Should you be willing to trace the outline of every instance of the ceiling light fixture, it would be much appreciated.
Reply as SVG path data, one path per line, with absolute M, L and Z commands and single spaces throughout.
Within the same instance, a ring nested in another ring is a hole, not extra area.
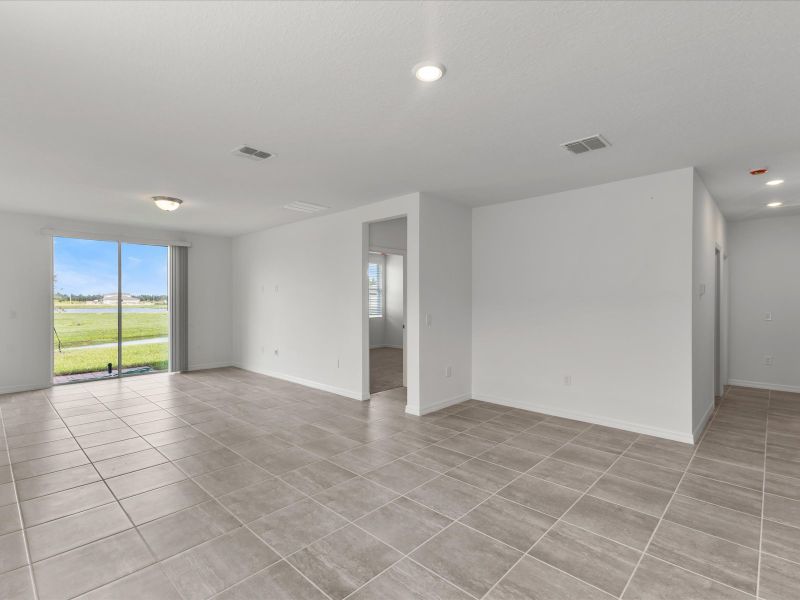
M 771 180 L 766 182 L 766 185 L 773 186 L 779 185 L 785 182 L 784 181 L 783 179 L 774 179 L 776 180 Z
M 442 78 L 445 73 L 445 68 L 443 65 L 435 63 L 420 63 L 414 67 L 414 73 L 417 79 L 420 81 L 428 83 L 437 81 Z
M 774 202 L 769 202 L 766 206 L 771 208 L 775 208 L 783 206 L 783 202 L 779 201 L 772 201 Z
M 162 210 L 167 211 L 174 211 L 178 209 L 182 204 L 182 200 L 177 198 L 164 196 L 154 196 L 152 198 L 157 207 Z

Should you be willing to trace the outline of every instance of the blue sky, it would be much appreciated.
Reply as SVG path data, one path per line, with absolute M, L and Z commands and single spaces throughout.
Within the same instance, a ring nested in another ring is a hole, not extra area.
M 88 295 L 112 293 L 117 292 L 117 242 L 111 242 L 65 238 L 54 238 L 54 272 L 56 276 L 55 291 L 67 294 L 83 294 Z M 168 288 L 168 248 L 159 246 L 150 246 L 133 244 L 122 244 L 122 273 L 123 293 L 135 294 L 166 295 Z

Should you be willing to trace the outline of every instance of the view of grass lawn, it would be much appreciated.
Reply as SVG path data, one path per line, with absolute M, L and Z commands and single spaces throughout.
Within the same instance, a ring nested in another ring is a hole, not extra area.
M 54 348 L 58 348 L 59 338 L 62 348 L 92 345 L 106 343 L 117 343 L 117 313 L 71 313 L 56 311 L 54 315 L 54 326 L 58 337 L 54 339 Z M 123 341 L 167 337 L 169 328 L 167 311 L 139 312 L 127 312 L 123 311 Z
M 116 369 L 117 359 L 117 347 L 88 348 L 76 348 L 54 353 L 54 375 L 62 375 L 106 371 L 109 361 Z M 141 344 L 123 346 L 123 368 L 149 366 L 156 370 L 166 370 L 168 366 L 168 343 Z

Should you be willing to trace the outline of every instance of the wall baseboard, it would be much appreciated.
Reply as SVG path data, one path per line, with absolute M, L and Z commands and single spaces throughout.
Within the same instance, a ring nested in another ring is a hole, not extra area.
M 0 394 L 7 394 L 41 390 L 50 388 L 53 385 L 49 382 L 44 384 L 40 383 L 22 384 L 0 387 Z
M 361 392 L 350 390 L 311 380 L 306 379 L 283 373 L 273 371 L 269 371 L 254 367 L 236 363 L 233 366 L 253 372 L 298 384 L 308 387 L 332 393 L 352 399 L 362 401 L 369 398 L 363 398 Z
M 791 392 L 800 393 L 800 386 L 795 386 L 772 383 L 764 382 L 759 382 L 733 379 L 729 379 L 728 384 L 733 386 L 772 390 L 777 391 Z
M 425 408 L 406 406 L 405 412 L 417 416 L 421 416 L 432 413 L 452 405 L 471 399 L 473 396 L 470 394 L 462 394 L 451 398 L 442 400 L 424 407 Z
M 715 408 L 715 404 L 716 403 L 712 402 L 698 425 L 693 432 L 694 443 L 698 442 L 709 420 L 713 414 Z
M 229 361 L 224 361 L 220 362 L 212 363 L 190 364 L 188 371 L 196 371 L 210 369 L 222 368 L 235 366 L 233 362 Z
M 473 393 L 472 398 L 492 403 L 530 411 L 539 412 L 544 414 L 572 419 L 633 432 L 690 444 L 694 444 L 694 438 L 691 432 L 683 432 L 664 429 L 649 426 L 580 412 L 564 410 L 558 410 L 551 407 L 513 400 L 480 393 Z

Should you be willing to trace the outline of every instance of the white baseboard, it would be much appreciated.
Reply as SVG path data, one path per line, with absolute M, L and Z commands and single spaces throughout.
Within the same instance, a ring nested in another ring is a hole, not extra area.
M 188 371 L 194 371 L 210 369 L 222 368 L 235 366 L 233 362 L 229 361 L 224 361 L 220 362 L 212 363 L 190 364 Z
M 232 365 L 245 370 L 246 370 L 283 380 L 343 396 L 352 399 L 361 401 L 369 399 L 362 396 L 361 392 L 350 390 L 311 380 L 306 379 L 283 373 L 265 370 L 256 367 L 239 364 Z
M 46 383 L 39 383 L 21 384 L 6 386 L 0 386 L 0 395 L 5 394 L 25 392 L 46 389 L 52 387 L 51 381 Z
M 416 416 L 420 416 L 434 412 L 455 404 L 471 399 L 473 396 L 470 394 L 462 394 L 451 398 L 442 400 L 426 406 L 423 408 L 417 406 L 413 407 L 407 405 L 405 412 Z
M 709 406 L 706 412 L 696 428 L 694 429 L 693 433 L 694 443 L 698 442 L 703 432 L 708 421 L 711 417 L 713 413 L 715 407 L 715 403 L 713 401 Z
M 764 389 L 789 392 L 800 393 L 800 386 L 795 386 L 772 383 L 750 381 L 734 379 L 729 379 L 728 385 L 742 387 L 747 387 L 760 389 Z
M 543 413 L 549 415 L 578 420 L 586 422 L 667 439 L 690 444 L 694 444 L 694 438 L 691 432 L 683 432 L 664 429 L 581 412 L 555 409 L 549 406 L 544 406 L 531 403 L 502 398 L 487 394 L 473 393 L 471 398 L 505 406 Z

